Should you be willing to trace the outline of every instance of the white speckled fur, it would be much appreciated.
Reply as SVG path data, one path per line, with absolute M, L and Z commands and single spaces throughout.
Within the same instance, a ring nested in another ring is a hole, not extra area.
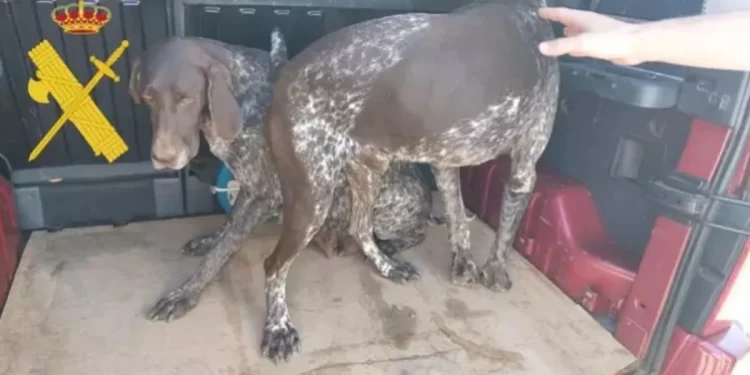
M 383 276 L 401 282 L 419 277 L 415 267 L 382 253 L 372 238 L 373 206 L 390 164 L 398 162 L 422 162 L 431 164 L 445 204 L 453 261 L 451 277 L 456 284 L 479 282 L 494 290 L 506 290 L 512 286 L 506 270 L 506 258 L 536 180 L 535 166 L 549 139 L 557 106 L 559 75 L 556 60 L 541 56 L 535 46 L 542 40 L 553 36 L 550 24 L 534 14 L 541 2 L 534 0 L 481 0 L 447 15 L 409 14 L 391 16 L 356 24 L 323 37 L 282 67 L 274 91 L 273 105 L 265 122 L 284 197 L 284 234 L 265 264 L 267 283 L 279 283 L 296 255 L 320 229 L 334 199 L 330 189 L 342 175 L 348 180 L 353 194 L 350 232 Z M 500 224 L 493 252 L 480 270 L 471 258 L 468 228 L 460 190 L 459 167 L 483 163 L 505 153 L 512 156 L 512 172 L 504 193 Z M 299 337 L 289 320 L 286 302 L 276 299 L 275 314 L 268 313 L 262 348 L 265 355 L 275 360 L 288 358 L 296 350 Z M 472 83 L 457 82 L 452 72 Z M 467 51 L 473 55 L 457 55 L 456 50 Z M 276 319 L 286 317 L 283 324 Z
M 271 78 L 286 60 L 286 46 L 279 30 L 272 32 L 272 48 L 270 53 L 215 41 L 199 40 L 220 47 L 227 59 L 234 84 L 234 96 L 239 106 L 244 126 L 233 140 L 221 138 L 209 115 L 196 121 L 208 144 L 212 153 L 225 163 L 242 186 L 231 213 L 223 228 L 216 232 L 193 239 L 184 246 L 183 251 L 195 255 L 205 255 L 204 260 L 194 275 L 178 288 L 166 294 L 153 308 L 150 314 L 150 319 L 169 320 L 180 318 L 197 304 L 200 294 L 228 260 L 240 247 L 243 241 L 262 220 L 272 213 L 279 213 L 283 201 L 274 163 L 271 158 L 268 143 L 261 125 L 265 110 L 271 99 Z M 429 189 L 419 175 L 414 165 L 401 163 L 392 165 L 386 174 L 387 182 L 382 185 L 378 200 L 373 209 L 377 221 L 373 231 L 382 248 L 391 254 L 414 246 L 423 241 L 425 226 L 430 223 L 431 199 Z M 336 182 L 333 204 L 325 222 L 324 229 L 317 233 L 316 242 L 328 256 L 335 252 L 344 253 L 358 249 L 356 242 L 349 239 L 348 230 L 351 211 L 351 201 L 348 182 L 342 177 Z M 270 312 L 280 311 L 278 321 L 288 321 L 288 315 L 273 306 L 284 299 L 284 276 L 266 285 Z M 310 148 L 321 139 L 311 138 Z M 314 133 L 306 133 L 310 137 L 316 137 Z

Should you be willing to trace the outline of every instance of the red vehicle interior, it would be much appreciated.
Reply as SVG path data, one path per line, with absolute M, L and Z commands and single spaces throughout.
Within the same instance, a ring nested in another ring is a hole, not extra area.
M 0 312 L 1 312 L 15 271 L 18 257 L 18 251 L 21 238 L 17 223 L 13 200 L 13 192 L 12 187 L 8 181 L 0 173 Z
M 624 346 L 641 358 L 645 355 L 680 259 L 687 246 L 691 227 L 659 213 L 644 195 L 638 182 L 613 176 L 611 165 L 616 160 L 621 139 L 637 139 L 648 148 L 639 174 L 657 175 L 667 170 L 676 170 L 707 181 L 716 171 L 720 156 L 728 138 L 728 129 L 705 121 L 683 117 L 675 112 L 633 109 L 586 94 L 580 95 L 564 98 L 550 145 L 538 167 L 537 185 L 515 242 L 516 248 L 552 281 L 609 329 Z M 679 327 L 673 336 L 663 371 L 664 375 L 729 374 L 736 360 L 748 350 L 750 339 L 732 320 L 740 317 L 721 313 L 723 307 L 741 296 L 728 294 L 737 279 L 750 277 L 748 267 L 741 268 L 750 248 L 747 243 L 718 303 L 701 332 L 689 332 Z M 463 195 L 467 206 L 492 227 L 497 226 L 503 188 L 509 174 L 509 159 L 500 159 L 462 170 Z M 746 151 L 734 179 L 732 192 L 738 194 L 746 178 L 749 155 Z

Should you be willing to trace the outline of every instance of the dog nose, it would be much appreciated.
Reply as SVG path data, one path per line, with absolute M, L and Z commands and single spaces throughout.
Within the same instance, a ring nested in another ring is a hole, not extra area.
M 173 165 L 176 159 L 176 155 L 169 155 L 167 156 L 163 155 L 158 155 L 152 152 L 151 157 L 152 163 L 155 169 L 163 169 Z
M 163 137 L 157 137 L 151 150 L 151 157 L 152 163 L 156 169 L 161 169 L 172 166 L 178 157 L 179 153 L 177 148 L 173 144 Z

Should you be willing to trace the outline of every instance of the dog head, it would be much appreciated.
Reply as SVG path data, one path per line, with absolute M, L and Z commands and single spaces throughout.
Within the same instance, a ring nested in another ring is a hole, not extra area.
M 234 139 L 240 130 L 242 121 L 239 107 L 233 93 L 233 77 L 230 72 L 231 60 L 230 52 L 219 42 L 198 38 L 180 38 L 172 37 L 149 48 L 144 55 L 134 62 L 129 81 L 129 91 L 136 104 L 144 103 L 150 108 L 152 128 L 151 160 L 156 169 L 168 168 L 177 170 L 182 168 L 197 155 L 200 143 L 200 134 L 203 124 L 212 127 L 212 133 L 227 141 Z

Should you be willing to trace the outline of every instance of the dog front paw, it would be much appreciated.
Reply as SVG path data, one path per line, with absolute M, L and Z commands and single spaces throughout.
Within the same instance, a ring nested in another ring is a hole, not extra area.
M 185 254 L 195 256 L 202 256 L 206 254 L 212 250 L 215 246 L 220 235 L 220 232 L 216 232 L 205 235 L 202 235 L 194 238 L 187 242 L 182 248 L 182 252 Z
M 466 286 L 477 283 L 480 279 L 478 268 L 469 255 L 459 255 L 459 253 L 453 253 L 451 273 L 451 282 L 457 285 Z
M 481 273 L 481 278 L 484 285 L 491 290 L 501 292 L 509 291 L 512 287 L 512 283 L 509 275 L 506 269 L 506 264 L 496 259 L 490 259 L 483 267 Z
M 154 306 L 149 313 L 148 318 L 155 321 L 158 320 L 169 322 L 173 320 L 181 318 L 196 306 L 200 296 L 198 292 L 194 292 L 181 289 L 176 289 L 159 300 Z
M 294 353 L 299 351 L 301 343 L 298 332 L 291 323 L 285 322 L 280 324 L 268 325 L 264 329 L 261 347 L 262 354 L 277 364 L 281 359 L 285 362 L 289 360 Z

